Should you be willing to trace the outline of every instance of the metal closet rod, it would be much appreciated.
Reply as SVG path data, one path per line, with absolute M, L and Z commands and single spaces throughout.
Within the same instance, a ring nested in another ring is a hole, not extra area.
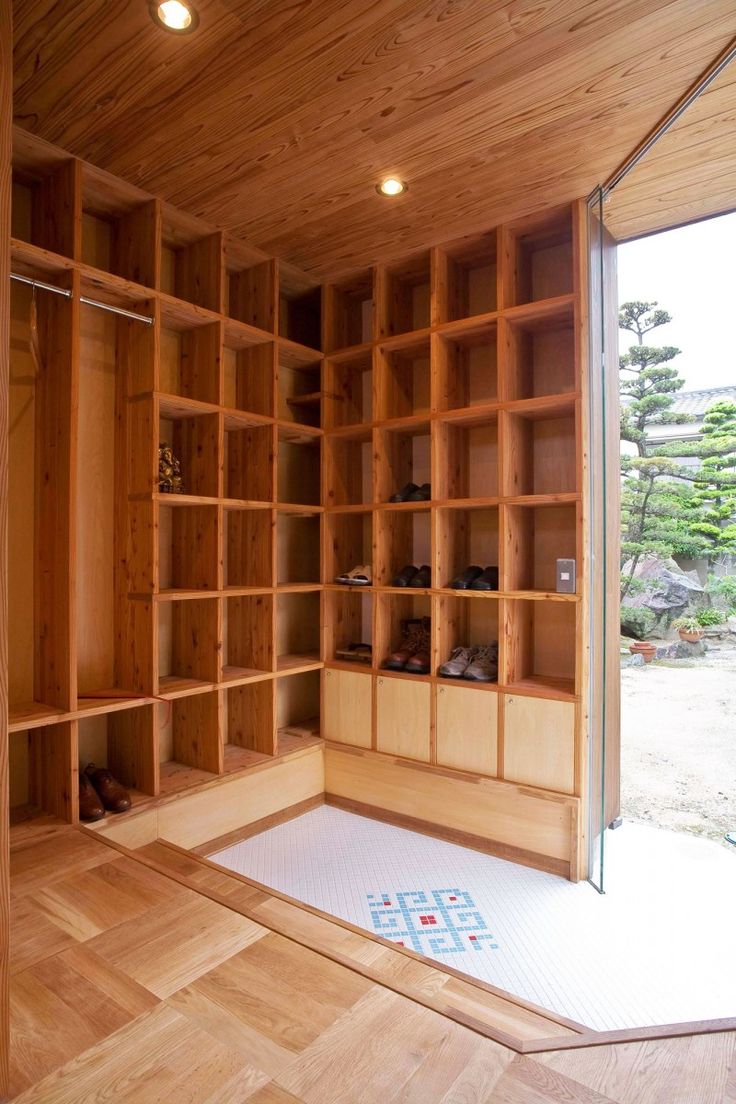
M 78 302 L 149 325 L 153 324 L 153 318 L 110 304 L 81 295 Z M 74 296 L 72 291 L 32 278 L 11 272 L 10 279 L 70 299 Z

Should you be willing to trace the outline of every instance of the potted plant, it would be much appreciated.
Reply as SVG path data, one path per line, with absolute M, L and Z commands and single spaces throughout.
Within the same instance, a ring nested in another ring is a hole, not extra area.
M 702 627 L 696 617 L 690 616 L 688 617 L 680 617 L 672 622 L 672 627 L 677 629 L 680 637 L 684 641 L 692 643 L 696 643 L 701 640 L 703 633 Z

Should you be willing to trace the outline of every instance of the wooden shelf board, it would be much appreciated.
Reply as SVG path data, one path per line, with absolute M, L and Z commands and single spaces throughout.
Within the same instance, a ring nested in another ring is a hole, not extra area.
M 376 510 L 387 511 L 406 511 L 410 512 L 427 511 L 439 503 L 435 500 L 429 500 L 427 501 L 419 501 L 392 503 L 388 502 L 375 504 L 372 508 Z
M 151 704 L 154 699 L 149 696 L 128 694 L 122 690 L 111 689 L 97 692 L 93 696 L 85 697 L 83 693 L 79 693 L 76 714 L 83 716 L 93 716 L 116 712 Z
M 573 679 L 554 678 L 545 676 L 531 675 L 503 686 L 504 692 L 512 694 L 516 692 L 541 697 L 570 701 L 576 701 L 575 687 Z
M 363 423 L 357 423 L 334 427 L 325 428 L 324 435 L 332 438 L 354 440 L 365 442 L 372 440 L 372 431 L 380 423 L 374 422 L 367 422 Z
M 291 654 L 284 654 L 277 657 L 277 674 L 291 674 L 299 672 L 320 669 L 323 665 L 320 659 L 318 651 L 313 653 Z
M 411 681 L 417 681 L 427 683 L 431 681 L 431 674 L 418 675 L 411 672 L 390 670 L 379 665 L 377 671 L 378 677 L 387 677 L 401 679 Z
M 503 404 L 498 400 L 440 411 L 434 416 L 437 421 L 462 426 L 474 426 L 497 421 L 499 411 L 503 409 Z
M 216 405 L 185 397 L 159 392 L 155 393 L 159 403 L 159 413 L 162 418 L 171 419 L 180 419 L 215 414 L 219 413 L 220 408 Z
M 319 742 L 321 729 L 319 716 L 315 716 L 293 724 L 287 724 L 278 730 L 278 739 L 288 745 L 288 736 L 299 741 L 298 745 L 292 743 L 293 748 L 304 746 L 305 742 L 312 743 Z
M 436 500 L 436 505 L 444 509 L 457 510 L 468 510 L 497 508 L 500 504 L 502 500 L 498 497 L 477 497 L 473 498 L 449 499 L 442 499 Z
M 382 586 L 374 586 L 374 590 L 378 593 L 399 595 L 418 596 L 431 596 L 435 591 L 430 587 L 423 588 L 411 587 L 404 587 L 388 585 Z
M 348 514 L 369 513 L 377 508 L 377 504 L 365 503 L 359 504 L 337 505 L 324 507 L 325 512 L 332 514 Z
M 21 833 L 21 826 L 27 828 L 32 826 L 48 828 L 65 826 L 66 822 L 56 816 L 44 812 L 40 807 L 30 804 L 24 804 L 9 808 L 9 822 L 11 830 L 16 829 L 13 833 L 12 843 L 19 843 Z
M 11 271 L 15 273 L 33 278 L 43 279 L 49 282 L 54 282 L 50 277 L 57 277 L 74 269 L 76 263 L 70 259 L 20 239 L 11 238 Z
M 324 353 L 284 337 L 278 337 L 278 344 L 279 364 L 283 367 L 295 369 L 316 367 L 322 360 Z
M 206 505 L 217 506 L 221 500 L 215 497 L 186 494 L 178 494 L 154 491 L 152 497 L 153 501 L 158 502 L 161 506 L 174 507 L 197 506 Z M 132 498 L 141 498 L 145 496 L 129 496 Z
M 357 671 L 369 675 L 375 675 L 379 673 L 379 669 L 369 664 L 358 662 L 353 662 L 334 658 L 330 658 L 324 663 L 325 668 L 350 671 Z
M 151 596 L 155 602 L 163 602 L 206 599 L 215 598 L 219 595 L 219 590 L 206 590 L 184 589 L 171 588 L 162 590 Z
M 227 317 L 223 323 L 224 343 L 227 348 L 237 351 L 275 341 L 275 335 L 250 324 Z
M 496 693 L 500 692 L 500 686 L 497 681 L 485 682 L 478 682 L 470 680 L 465 680 L 461 678 L 454 679 L 437 675 L 433 677 L 432 681 L 440 686 L 449 686 L 454 687 L 459 686 L 472 689 L 488 691 Z
M 239 511 L 261 509 L 274 509 L 275 503 L 271 501 L 232 499 L 226 498 L 219 500 L 225 510 L 232 511 Z
M 318 515 L 324 512 L 324 508 L 320 505 L 310 504 L 277 502 L 276 507 L 278 513 L 308 516 Z
M 8 732 L 22 731 L 58 722 L 64 715 L 64 711 L 35 701 L 22 703 L 10 704 L 8 714 Z
M 563 317 L 567 311 L 573 311 L 575 299 L 573 292 L 543 300 L 539 300 L 506 308 L 499 314 L 511 322 L 548 322 L 558 317 Z
M 429 434 L 432 417 L 432 412 L 427 411 L 400 417 L 386 419 L 379 424 L 381 429 L 391 432 L 410 434 L 415 437 L 424 434 Z
M 324 434 L 321 428 L 288 421 L 278 420 L 278 441 L 285 443 L 298 444 L 310 447 L 317 447 Z
M 319 404 L 322 399 L 325 395 L 323 391 L 318 391 L 291 397 L 287 397 L 286 402 L 288 406 L 297 408 L 302 407 L 309 407 Z
M 176 698 L 190 696 L 210 691 L 217 687 L 214 683 L 176 676 L 165 676 L 159 680 L 159 696 L 172 700 Z
M 273 677 L 273 672 L 241 667 L 230 665 L 224 665 L 222 669 L 222 675 L 220 685 L 225 684 L 231 686 L 266 680 Z
M 456 589 L 448 586 L 439 588 L 436 593 L 447 596 L 459 598 L 492 599 L 496 600 L 506 597 L 506 593 L 499 590 L 491 590 L 485 591 L 465 589 Z
M 156 293 L 142 285 L 84 263 L 79 263 L 77 267 L 80 274 L 80 290 L 82 295 L 110 305 L 120 306 L 126 309 L 133 309 L 142 314 L 152 317 L 152 313 L 146 310 L 144 305 L 156 297 Z
M 539 421 L 566 416 L 573 417 L 575 413 L 575 406 L 579 393 L 575 391 L 554 395 L 515 400 L 504 403 L 503 408 L 507 413 L 526 418 L 532 421 Z
M 225 597 L 234 597 L 270 594 L 274 588 L 268 587 L 229 586 L 218 592 L 218 596 Z
M 310 583 L 277 583 L 276 590 L 280 593 L 305 593 L 318 591 L 322 589 L 322 582 L 314 582 Z
M 358 586 L 354 585 L 339 584 L 335 582 L 324 584 L 322 589 L 340 592 L 364 592 L 371 593 L 378 588 L 371 585 Z
M 420 329 L 383 337 L 373 343 L 388 352 L 399 351 L 406 351 L 427 343 L 433 331 L 431 327 L 425 327 Z
M 437 324 L 435 331 L 443 337 L 454 338 L 468 336 L 475 336 L 488 332 L 491 336 L 496 328 L 498 320 L 502 312 L 495 310 L 461 319 L 443 321 Z
M 224 418 L 224 426 L 227 431 L 237 431 L 243 429 L 255 428 L 271 426 L 275 423 L 275 419 L 267 415 L 263 415 L 230 407 L 221 407 Z
M 325 359 L 338 364 L 360 359 L 371 355 L 375 342 L 369 341 L 335 350 L 329 353 L 324 354 Z
M 251 767 L 260 763 L 272 761 L 274 757 L 249 749 L 226 743 L 224 747 L 224 773 L 228 774 Z
M 507 591 L 502 595 L 506 598 L 513 599 L 539 601 L 549 601 L 575 603 L 579 602 L 582 597 L 578 594 L 560 593 L 548 591 L 530 590 L 522 590 L 518 591 Z
M 211 310 L 177 298 L 169 293 L 160 291 L 155 294 L 160 302 L 162 319 L 167 327 L 183 330 L 191 329 L 219 322 L 222 316 Z
M 199 784 L 216 780 L 218 776 L 210 772 L 187 766 L 174 760 L 160 763 L 160 777 L 159 790 L 161 796 L 166 796 L 183 791 Z
M 582 496 L 576 491 L 518 496 L 505 496 L 500 501 L 505 505 L 515 505 L 529 507 L 555 505 L 575 504 L 580 501 Z

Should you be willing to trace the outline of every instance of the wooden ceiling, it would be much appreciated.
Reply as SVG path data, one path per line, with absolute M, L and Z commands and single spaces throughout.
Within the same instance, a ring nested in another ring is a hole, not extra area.
M 322 277 L 332 277 L 586 193 L 608 176 L 736 34 L 734 0 L 403 0 L 195 0 L 201 23 L 194 35 L 171 36 L 152 25 L 146 0 L 15 0 L 15 113 L 18 124 Z M 374 183 L 389 172 L 409 181 L 409 193 L 394 202 L 375 195 Z

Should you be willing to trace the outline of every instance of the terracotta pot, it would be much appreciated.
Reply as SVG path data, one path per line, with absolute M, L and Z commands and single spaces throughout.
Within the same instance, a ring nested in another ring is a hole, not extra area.
M 640 654 L 643 656 L 645 663 L 651 663 L 656 654 L 656 646 L 650 642 L 643 641 L 639 641 L 629 646 L 629 651 L 633 654 Z
M 702 632 L 689 632 L 684 629 L 679 629 L 678 632 L 681 640 L 692 643 L 698 643 L 702 637 Z

